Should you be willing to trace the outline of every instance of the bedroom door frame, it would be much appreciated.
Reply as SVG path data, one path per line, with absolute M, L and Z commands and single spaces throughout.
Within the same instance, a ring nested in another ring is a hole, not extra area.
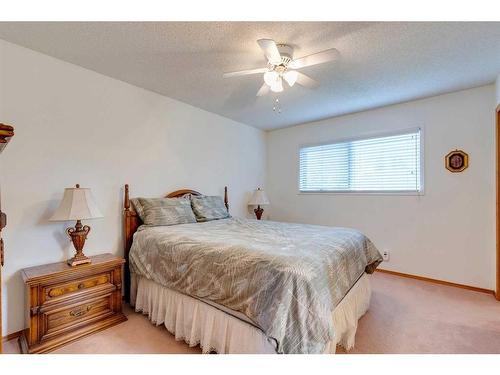
M 495 114 L 496 122 L 495 128 L 496 134 L 496 286 L 495 295 L 496 299 L 500 301 L 500 104 L 498 104 L 496 108 Z

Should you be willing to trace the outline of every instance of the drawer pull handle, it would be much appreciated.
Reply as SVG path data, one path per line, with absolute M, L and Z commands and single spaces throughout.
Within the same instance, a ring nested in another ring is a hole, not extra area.
M 82 289 L 86 286 L 85 285 L 84 283 L 80 283 L 78 286 L 78 289 Z
M 84 309 L 72 310 L 70 313 L 71 316 L 75 317 L 79 317 L 85 315 L 89 310 L 90 312 L 91 306 L 89 305 Z
M 64 294 L 64 291 L 60 288 L 49 289 L 48 295 L 51 297 L 57 297 Z

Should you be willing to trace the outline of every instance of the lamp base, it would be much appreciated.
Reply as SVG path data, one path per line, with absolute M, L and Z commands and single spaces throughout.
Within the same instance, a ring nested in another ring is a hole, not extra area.
M 72 258 L 68 259 L 67 263 L 72 267 L 84 264 L 91 263 L 91 259 L 82 254 L 82 256 L 78 257 L 76 256 Z
M 77 266 L 82 264 L 91 263 L 91 260 L 83 254 L 83 249 L 87 236 L 90 231 L 90 227 L 86 225 L 84 227 L 79 219 L 74 228 L 72 227 L 66 229 L 66 232 L 72 241 L 75 248 L 76 252 L 75 256 L 67 261 L 70 266 Z
M 262 215 L 264 211 L 260 206 L 259 204 L 258 206 L 255 210 L 254 208 L 254 212 L 256 216 L 257 220 L 261 220 Z

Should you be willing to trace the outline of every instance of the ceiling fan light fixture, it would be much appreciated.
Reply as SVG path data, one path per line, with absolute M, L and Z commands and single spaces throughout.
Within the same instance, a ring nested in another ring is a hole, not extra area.
M 297 71 L 289 70 L 291 71 L 286 71 L 283 75 L 283 77 L 290 87 L 292 87 L 296 82 L 298 77 L 298 73 Z
M 270 86 L 271 91 L 278 93 L 283 91 L 283 87 L 282 80 L 279 76 L 278 79 Z
M 264 74 L 264 81 L 268 86 L 272 87 L 279 79 L 279 74 L 275 71 L 269 71 L 265 73 Z

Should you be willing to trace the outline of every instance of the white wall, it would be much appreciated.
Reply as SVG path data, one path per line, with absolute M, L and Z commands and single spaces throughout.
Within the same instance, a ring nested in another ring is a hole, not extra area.
M 8 225 L 3 234 L 6 245 L 3 287 L 4 335 L 24 328 L 24 290 L 19 270 L 24 267 L 65 260 L 72 252 L 63 230 L 69 223 L 51 223 L 47 221 L 62 197 L 63 189 L 77 183 L 91 188 L 105 218 L 86 223 L 93 227 L 84 251 L 88 255 L 104 252 L 122 253 L 122 234 L 121 223 L 123 184 L 130 183 L 132 195 L 156 197 L 179 188 L 193 188 L 207 194 L 223 194 L 224 185 L 228 186 L 232 215 L 247 215 L 246 201 L 251 191 L 265 182 L 265 134 L 258 130 L 159 95 L 12 44 L 0 41 L 0 121 L 15 126 L 15 136 L 0 158 L 2 197 L 2 210 L 8 214 Z
M 357 228 L 369 236 L 380 250 L 388 249 L 392 258 L 382 268 L 490 289 L 494 289 L 495 265 L 495 224 L 494 85 L 482 87 L 392 106 L 275 131 L 268 133 L 268 189 L 272 206 L 271 219 Z M 413 196 L 342 194 L 334 195 L 312 195 L 298 194 L 298 149 L 301 144 L 326 142 L 349 137 L 417 127 L 423 127 L 425 166 L 425 196 Z M 470 167 L 462 173 L 454 174 L 445 170 L 443 156 L 455 148 L 463 149 L 470 155 Z

